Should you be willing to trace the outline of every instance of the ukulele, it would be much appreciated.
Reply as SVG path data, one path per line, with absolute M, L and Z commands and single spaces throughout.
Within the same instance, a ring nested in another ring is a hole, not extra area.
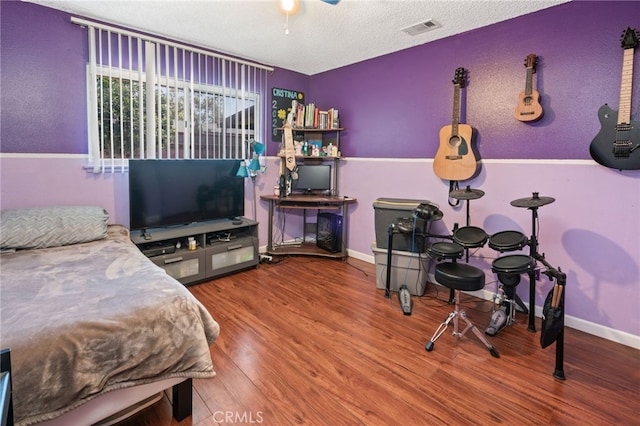
M 632 80 L 634 56 L 634 50 L 637 46 L 639 36 L 636 30 L 627 28 L 622 37 L 621 45 L 624 50 L 619 103 L 619 112 L 614 111 L 606 104 L 600 107 L 598 114 L 601 125 L 601 129 L 591 143 L 590 148 L 591 157 L 598 163 L 609 168 L 624 170 L 633 170 L 640 169 L 640 122 L 631 122 L 631 115 Z
M 537 58 L 536 54 L 529 54 L 525 60 L 525 66 L 527 70 L 525 89 L 524 91 L 520 93 L 518 103 L 514 111 L 514 115 L 517 120 L 524 122 L 530 122 L 535 121 L 541 118 L 543 114 L 542 106 L 539 102 L 540 96 L 538 91 L 534 89 L 532 84 L 533 74 L 536 72 Z
M 471 177 L 475 174 L 477 167 L 477 162 L 474 154 L 471 148 L 471 143 L 473 134 L 473 130 L 471 126 L 467 124 L 460 124 L 460 89 L 464 87 L 465 79 L 465 69 L 460 67 L 455 70 L 453 82 L 454 86 L 453 115 L 452 124 L 442 127 L 439 133 L 440 145 L 434 159 L 433 168 L 436 175 L 442 179 L 453 181 L 465 180 Z

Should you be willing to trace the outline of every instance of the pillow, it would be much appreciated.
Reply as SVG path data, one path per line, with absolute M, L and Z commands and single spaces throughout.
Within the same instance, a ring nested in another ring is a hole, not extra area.
M 32 208 L 3 210 L 0 214 L 0 248 L 5 249 L 24 249 L 54 247 L 103 239 L 107 237 L 108 213 L 103 208 L 95 206 L 56 206 L 58 207 Z

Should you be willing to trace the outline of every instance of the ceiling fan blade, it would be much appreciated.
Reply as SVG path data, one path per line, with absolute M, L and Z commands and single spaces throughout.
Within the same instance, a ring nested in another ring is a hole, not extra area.
M 329 4 L 333 5 L 337 5 L 340 1 L 341 0 L 320 0 L 322 1 Z

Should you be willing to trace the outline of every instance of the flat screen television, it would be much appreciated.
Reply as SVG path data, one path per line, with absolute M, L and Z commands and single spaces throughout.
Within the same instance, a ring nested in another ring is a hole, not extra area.
M 240 217 L 244 215 L 244 178 L 236 176 L 240 161 L 225 159 L 170 160 L 166 159 L 154 160 L 129 160 L 129 190 L 130 230 L 165 227 L 207 221 Z
M 299 165 L 297 171 L 298 179 L 292 181 L 292 190 L 297 193 L 305 193 L 310 194 L 314 193 L 327 192 L 331 191 L 331 165 Z

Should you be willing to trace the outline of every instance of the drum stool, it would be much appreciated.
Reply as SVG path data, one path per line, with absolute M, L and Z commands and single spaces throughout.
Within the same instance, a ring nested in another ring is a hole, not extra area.
M 425 347 L 426 351 L 432 351 L 436 340 L 442 335 L 453 320 L 453 330 L 452 335 L 461 339 L 470 328 L 478 338 L 488 349 L 492 356 L 498 358 L 499 354 L 497 351 L 478 329 L 467 317 L 465 311 L 461 309 L 459 304 L 460 298 L 460 291 L 475 291 L 484 288 L 485 282 L 485 275 L 483 271 L 471 265 L 454 262 L 444 262 L 436 265 L 435 270 L 435 278 L 438 283 L 451 289 L 454 291 L 454 310 L 437 329 Z M 459 330 L 459 318 L 461 318 L 467 323 L 465 328 L 461 333 Z

